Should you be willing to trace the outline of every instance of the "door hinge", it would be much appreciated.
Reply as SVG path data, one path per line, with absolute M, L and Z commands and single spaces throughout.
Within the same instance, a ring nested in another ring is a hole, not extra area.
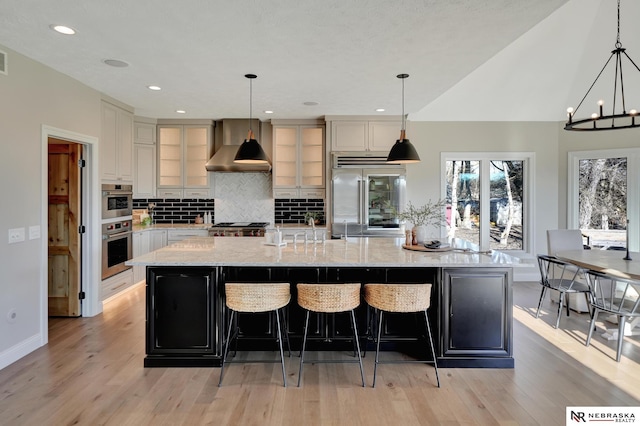
M 84 225 L 80 225 L 78 228 L 79 235 L 80 234 L 84 234 L 86 231 L 86 229 Z
M 84 300 L 86 297 L 86 295 L 84 291 L 80 291 L 82 292 L 79 292 L 79 298 L 80 300 Z
M 86 161 L 83 159 L 79 159 L 78 162 L 78 167 L 80 168 L 84 168 L 86 165 Z

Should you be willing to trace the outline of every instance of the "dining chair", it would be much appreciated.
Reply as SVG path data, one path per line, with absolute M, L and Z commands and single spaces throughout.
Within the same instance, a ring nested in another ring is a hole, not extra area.
M 588 285 L 577 280 L 578 275 L 584 273 L 582 269 L 572 264 L 560 260 L 552 256 L 544 255 L 537 256 L 541 278 L 540 282 L 542 288 L 536 314 L 536 318 L 538 318 L 543 300 L 547 290 L 550 289 L 559 293 L 559 302 L 555 327 L 558 328 L 562 309 L 566 298 L 566 310 L 567 316 L 569 316 L 570 304 L 570 300 L 564 296 L 567 294 L 583 294 L 588 304 L 589 300 L 590 290 Z
M 625 326 L 628 320 L 640 317 L 640 281 L 624 278 L 622 278 L 593 271 L 587 271 L 586 275 L 590 286 L 591 296 L 591 303 L 594 309 L 590 325 L 589 333 L 586 342 L 586 346 L 589 346 L 595 326 L 597 315 L 601 312 L 605 312 L 617 316 L 618 322 L 616 357 L 616 361 L 620 362 Z
M 558 252 L 576 250 L 590 249 L 590 246 L 584 244 L 582 232 L 580 229 L 556 229 L 552 230 L 547 230 L 547 253 L 551 256 L 555 257 Z M 571 293 L 566 296 L 566 300 L 574 311 L 579 312 L 590 312 L 589 304 L 578 294 Z M 586 279 L 581 272 L 576 279 L 586 284 Z

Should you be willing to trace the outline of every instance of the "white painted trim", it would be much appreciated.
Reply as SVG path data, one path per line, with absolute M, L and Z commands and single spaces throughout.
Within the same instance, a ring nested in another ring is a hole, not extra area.
M 608 158 L 627 158 L 627 217 L 629 221 L 629 249 L 632 251 L 640 251 L 640 154 L 640 148 L 625 148 L 621 149 L 614 149 L 579 151 L 574 151 L 568 152 L 567 181 L 567 229 L 578 229 L 579 225 L 578 187 L 579 173 L 579 161 L 585 159 Z
M 87 317 L 94 316 L 102 312 L 102 304 L 100 300 L 101 266 L 101 224 L 100 213 L 101 195 L 98 159 L 98 146 L 99 138 L 49 126 L 43 124 L 41 132 L 41 219 L 41 228 L 44 233 L 48 226 L 48 200 L 48 138 L 53 137 L 85 145 L 85 153 L 86 167 L 84 171 L 83 204 L 85 216 L 84 224 L 87 230 L 83 238 L 82 275 L 83 289 L 86 293 L 86 297 L 82 304 L 82 315 Z M 48 342 L 48 286 L 47 273 L 48 269 L 47 238 L 42 238 L 41 243 L 40 306 L 41 319 L 40 324 L 41 347 Z
M 0 354 L 0 371 L 4 368 L 41 347 L 42 337 L 40 334 L 36 334 L 7 349 Z
M 509 250 L 505 252 L 516 257 L 526 258 L 533 255 L 535 246 L 534 235 L 535 235 L 534 206 L 536 206 L 535 195 L 535 176 L 534 172 L 536 169 L 535 152 L 441 152 L 441 171 L 440 175 L 441 183 L 441 197 L 446 198 L 446 182 L 444 175 L 446 168 L 446 161 L 476 160 L 481 161 L 480 168 L 481 174 L 488 173 L 489 167 L 485 164 L 487 160 L 519 160 L 524 161 L 523 176 L 526 183 L 524 188 L 523 219 L 525 224 L 523 237 L 524 239 L 524 245 L 523 250 Z M 481 242 L 481 249 L 488 249 L 489 235 L 480 234 Z M 487 205 L 481 212 L 481 218 L 487 217 L 489 213 L 489 206 Z M 481 186 L 481 192 L 488 193 L 489 182 L 487 182 L 485 187 Z

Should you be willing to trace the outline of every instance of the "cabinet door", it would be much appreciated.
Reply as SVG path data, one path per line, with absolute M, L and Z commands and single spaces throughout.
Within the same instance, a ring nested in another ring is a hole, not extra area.
M 300 188 L 322 188 L 325 186 L 324 177 L 324 129 L 321 127 L 312 127 L 300 126 L 299 165 L 299 184 Z
M 216 294 L 216 268 L 185 268 L 149 267 L 147 281 L 148 286 L 147 319 L 147 354 L 213 354 L 216 350 L 216 330 L 219 326 L 214 322 L 217 317 L 215 300 Z
M 161 187 L 182 187 L 182 126 L 158 126 L 158 186 Z
M 399 139 L 401 127 L 401 122 L 391 122 L 383 121 L 379 122 L 371 121 L 369 124 L 369 149 L 373 151 L 389 151 L 397 139 Z
M 118 179 L 121 180 L 132 181 L 133 177 L 133 115 L 130 113 L 122 110 L 118 110 L 118 121 L 117 126 L 118 130 L 117 151 L 117 167 Z
M 288 187 L 295 188 L 299 185 L 297 177 L 298 173 L 298 129 L 295 125 L 288 127 L 274 127 L 274 146 L 275 144 L 274 154 L 273 181 L 274 187 Z
M 206 162 L 209 160 L 209 151 L 210 127 L 206 126 L 189 126 L 185 125 L 183 130 L 184 134 L 183 138 L 184 148 L 183 154 L 184 158 L 183 166 L 184 168 L 184 187 L 208 187 L 208 173 L 205 167 Z
M 134 146 L 134 173 L 133 186 L 134 198 L 151 198 L 155 197 L 156 177 L 155 163 L 156 157 L 156 149 L 154 145 L 140 144 L 135 143 Z
M 117 108 L 103 102 L 101 108 L 102 115 L 101 124 L 100 158 L 100 162 L 102 179 L 109 180 L 117 180 L 117 149 L 116 147 L 118 134 L 117 129 L 117 118 L 118 112 Z
M 368 121 L 334 121 L 331 125 L 332 132 L 331 149 L 333 151 L 365 151 L 368 147 Z
M 150 240 L 150 231 L 143 231 L 141 232 L 134 232 L 132 236 L 132 243 L 133 257 L 140 256 L 149 252 Z M 133 283 L 137 283 L 145 279 L 145 273 L 146 267 L 142 265 L 134 265 L 133 268 Z
M 167 246 L 167 230 L 153 230 L 149 232 L 150 236 L 149 247 L 149 252 L 154 251 Z
M 447 269 L 443 270 L 442 331 L 442 356 L 510 356 L 512 352 L 512 305 L 511 270 L 498 268 L 482 268 L 464 269 Z
M 134 122 L 134 143 L 139 144 L 146 144 L 151 145 L 155 144 L 156 140 L 156 125 L 148 123 Z

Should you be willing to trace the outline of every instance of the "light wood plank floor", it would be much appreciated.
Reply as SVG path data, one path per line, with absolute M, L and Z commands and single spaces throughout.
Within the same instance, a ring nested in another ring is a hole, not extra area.
M 514 288 L 514 330 L 516 367 L 512 369 L 440 369 L 442 388 L 436 388 L 433 366 L 417 364 L 379 366 L 377 388 L 370 388 L 373 369 L 371 352 L 364 358 L 368 388 L 361 388 L 357 364 L 306 364 L 301 388 L 295 387 L 299 357 L 287 359 L 289 387 L 283 389 L 279 364 L 235 364 L 228 367 L 222 389 L 217 387 L 219 368 L 143 368 L 144 346 L 144 287 L 140 286 L 107 304 L 102 315 L 92 318 L 50 320 L 49 344 L 0 371 L 0 425 L 197 425 L 201 424 L 224 425 L 419 425 L 564 425 L 565 406 L 640 406 L 640 338 L 625 338 L 623 360 L 615 363 L 615 341 L 605 341 L 598 332 L 590 348 L 584 346 L 589 315 L 572 312 L 570 318 L 562 317 L 560 330 L 552 328 L 556 306 L 547 299 L 540 320 L 533 317 L 540 289 L 538 283 L 515 283 Z M 310 357 L 331 355 L 310 353 Z

